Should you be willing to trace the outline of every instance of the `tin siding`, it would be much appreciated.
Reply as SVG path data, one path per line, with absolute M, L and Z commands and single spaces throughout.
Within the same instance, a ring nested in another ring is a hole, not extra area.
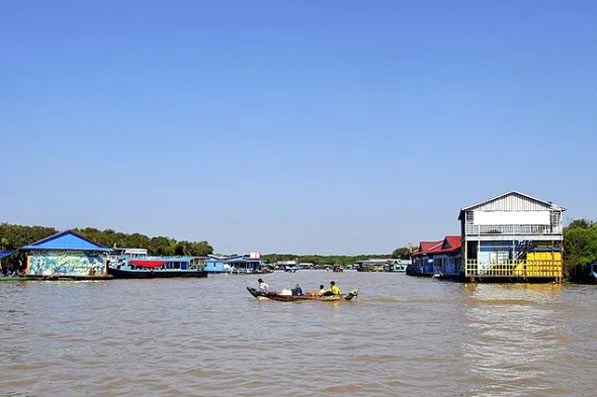
M 511 234 L 522 234 L 528 237 L 537 234 L 542 236 L 549 235 L 553 235 L 555 240 L 561 240 L 562 229 L 562 220 L 560 207 L 556 205 L 551 206 L 524 195 L 516 193 L 512 193 L 503 197 L 480 204 L 465 211 L 461 225 L 461 231 L 464 236 L 468 236 L 475 235 L 493 230 L 498 230 L 502 233 Z M 481 227 L 481 229 L 474 225 L 474 211 L 489 211 L 500 212 L 523 211 L 550 211 L 550 225 L 546 227 L 534 225 L 530 226 L 508 226 L 500 225 Z
M 550 210 L 551 207 L 543 203 L 521 195 L 519 194 L 511 194 L 482 204 L 474 208 L 474 210 L 487 211 L 541 211 Z

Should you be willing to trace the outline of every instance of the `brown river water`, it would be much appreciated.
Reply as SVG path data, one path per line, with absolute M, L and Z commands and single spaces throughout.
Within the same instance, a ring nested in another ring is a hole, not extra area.
M 118 280 L 99 282 L 0 282 L 0 396 L 15 396 L 419 396 L 597 396 L 597 287 L 589 286 L 546 284 L 463 284 L 410 277 L 403 274 L 311 271 L 292 273 L 277 272 L 262 276 L 272 289 L 291 287 L 298 281 L 306 291 L 335 279 L 344 293 L 358 286 L 361 294 L 356 302 L 312 302 L 292 303 L 254 300 L 244 287 L 256 286 L 258 275 L 214 275 L 206 279 Z

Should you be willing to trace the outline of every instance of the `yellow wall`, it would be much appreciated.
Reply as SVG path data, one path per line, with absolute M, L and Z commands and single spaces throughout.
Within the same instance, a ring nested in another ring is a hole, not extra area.
M 517 265 L 514 271 L 514 274 L 519 276 L 536 277 L 562 277 L 562 252 L 529 252 L 527 255 L 527 260 L 522 262 Z

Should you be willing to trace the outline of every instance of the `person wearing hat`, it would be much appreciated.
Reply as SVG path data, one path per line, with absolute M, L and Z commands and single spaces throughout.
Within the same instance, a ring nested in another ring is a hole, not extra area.
M 268 288 L 268 284 L 267 284 L 262 280 L 264 279 L 259 278 L 258 280 L 259 286 L 259 290 L 263 292 L 267 292 Z

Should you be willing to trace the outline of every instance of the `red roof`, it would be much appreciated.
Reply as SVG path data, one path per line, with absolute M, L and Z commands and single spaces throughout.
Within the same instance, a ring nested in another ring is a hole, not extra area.
M 461 249 L 461 236 L 456 236 L 452 235 L 450 236 L 446 236 L 443 240 L 437 241 L 421 241 L 419 246 L 419 250 L 415 251 L 411 256 L 425 255 L 430 253 L 434 254 L 441 253 L 448 253 L 455 252 Z
M 451 235 L 453 236 L 446 236 L 443 241 L 442 248 L 439 250 L 433 252 L 435 253 L 446 253 L 458 251 L 461 249 L 462 243 L 461 236 L 457 236 Z
M 441 248 L 442 240 L 438 241 L 421 241 L 419 245 L 419 249 L 412 254 L 411 256 L 423 255 L 433 251 L 434 250 L 438 249 L 438 247 Z

